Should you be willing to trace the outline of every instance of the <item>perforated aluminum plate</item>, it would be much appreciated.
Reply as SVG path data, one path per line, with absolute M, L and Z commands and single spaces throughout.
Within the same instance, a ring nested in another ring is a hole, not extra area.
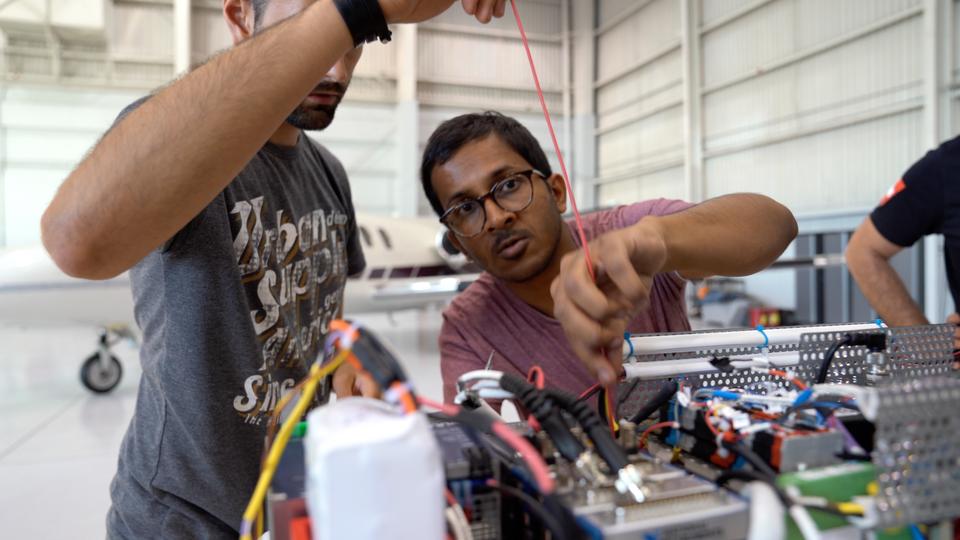
M 888 382 L 905 379 L 950 373 L 953 360 L 952 347 L 953 325 L 930 325 L 922 326 L 853 331 L 849 333 L 871 333 L 882 332 L 887 334 L 891 376 L 887 378 Z M 809 325 L 809 333 L 802 335 L 799 343 L 770 347 L 770 353 L 797 351 L 800 355 L 800 364 L 793 368 L 800 379 L 809 382 L 815 379 L 826 350 L 846 333 L 842 331 L 821 331 L 825 328 L 836 328 L 836 325 Z M 737 370 L 730 372 L 712 372 L 679 377 L 691 388 L 712 387 L 750 388 L 754 392 L 764 393 L 767 387 L 786 387 L 791 383 L 779 378 L 747 370 Z M 863 360 L 867 352 L 866 347 L 841 347 L 832 361 L 827 382 L 865 384 Z M 674 377 L 624 382 L 618 389 L 618 416 L 627 418 L 637 411 L 648 397 Z M 756 347 L 695 348 L 675 353 L 638 355 L 627 361 L 640 362 L 653 362 L 696 357 L 705 358 L 737 355 L 760 354 Z M 691 336 L 725 332 L 729 330 L 686 332 Z
M 873 461 L 877 469 L 878 494 L 877 506 L 881 528 L 916 523 L 929 523 L 960 516 L 960 380 L 948 377 L 933 377 L 897 382 L 877 389 L 880 403 L 876 425 L 875 446 Z
M 953 332 L 955 327 L 951 325 L 928 325 L 922 326 L 890 328 L 867 331 L 851 332 L 857 334 L 885 333 L 887 337 L 887 353 L 889 357 L 889 376 L 879 379 L 878 385 L 914 378 L 951 374 L 953 361 Z M 843 332 L 813 332 L 801 336 L 800 349 L 800 364 L 795 370 L 801 379 L 811 381 L 815 379 L 827 351 L 831 345 L 843 338 Z M 865 346 L 841 347 L 834 356 L 826 382 L 857 384 L 866 384 L 864 359 L 868 351 Z

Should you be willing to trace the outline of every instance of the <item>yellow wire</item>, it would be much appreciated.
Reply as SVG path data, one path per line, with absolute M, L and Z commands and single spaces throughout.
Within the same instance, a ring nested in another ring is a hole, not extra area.
M 845 514 L 864 514 L 865 512 L 864 506 L 858 503 L 848 502 L 841 502 L 836 504 L 836 509 Z
M 252 524 L 259 516 L 264 499 L 286 445 L 300 419 L 309 407 L 318 386 L 323 377 L 337 369 L 347 358 L 350 352 L 348 348 L 340 351 L 332 361 L 325 366 L 320 367 L 318 362 L 313 365 L 308 374 L 308 380 L 304 387 L 303 391 L 291 414 L 283 424 L 274 442 L 271 446 L 255 489 L 243 515 L 244 522 Z M 253 540 L 250 533 L 241 534 L 241 540 Z

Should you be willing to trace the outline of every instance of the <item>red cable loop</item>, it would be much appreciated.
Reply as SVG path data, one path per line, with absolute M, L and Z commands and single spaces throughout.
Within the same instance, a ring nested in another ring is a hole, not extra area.
M 522 41 L 528 60 L 542 110 L 561 169 L 576 222 L 578 232 L 591 278 L 596 281 L 592 260 L 581 217 L 577 205 L 565 163 L 545 100 L 528 41 L 515 0 L 511 0 L 511 6 L 518 26 Z
M 510 0 L 511 7 L 521 36 L 521 40 L 527 57 L 542 110 L 560 166 L 567 190 L 574 216 L 589 275 L 595 283 L 597 280 L 593 263 L 581 216 L 576 201 L 565 163 L 552 122 L 542 89 L 523 24 L 515 0 Z M 610 411 L 608 415 L 608 423 L 612 431 L 616 433 L 617 425 L 615 418 L 615 411 Z M 607 388 L 607 396 L 612 396 L 615 385 L 611 384 Z M 612 406 L 612 399 L 608 399 L 608 406 Z

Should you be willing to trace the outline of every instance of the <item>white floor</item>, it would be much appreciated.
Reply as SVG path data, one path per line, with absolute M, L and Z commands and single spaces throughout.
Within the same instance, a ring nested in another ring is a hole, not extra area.
M 109 503 L 108 486 L 115 470 L 119 445 L 133 411 L 140 372 L 136 349 L 128 344 L 119 344 L 114 351 L 121 358 L 125 372 L 120 386 L 107 396 L 92 395 L 79 382 L 79 368 L 83 359 L 93 351 L 97 334 L 95 330 L 84 328 L 27 328 L 0 326 L 0 409 L 0 506 L 4 520 L 4 538 L 44 539 L 61 538 L 102 539 L 105 535 L 104 519 Z M 442 397 L 436 340 L 440 324 L 439 310 L 427 310 L 355 317 L 395 346 L 419 392 L 436 400 Z

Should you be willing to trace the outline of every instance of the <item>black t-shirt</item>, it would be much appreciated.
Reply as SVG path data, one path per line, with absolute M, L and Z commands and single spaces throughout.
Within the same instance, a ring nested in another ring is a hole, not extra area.
M 909 168 L 902 178 L 889 190 L 871 216 L 876 229 L 889 241 L 900 246 L 909 247 L 922 237 L 931 234 L 943 234 L 945 238 L 945 258 L 948 281 L 955 304 L 960 307 L 960 204 L 960 136 L 931 151 Z

